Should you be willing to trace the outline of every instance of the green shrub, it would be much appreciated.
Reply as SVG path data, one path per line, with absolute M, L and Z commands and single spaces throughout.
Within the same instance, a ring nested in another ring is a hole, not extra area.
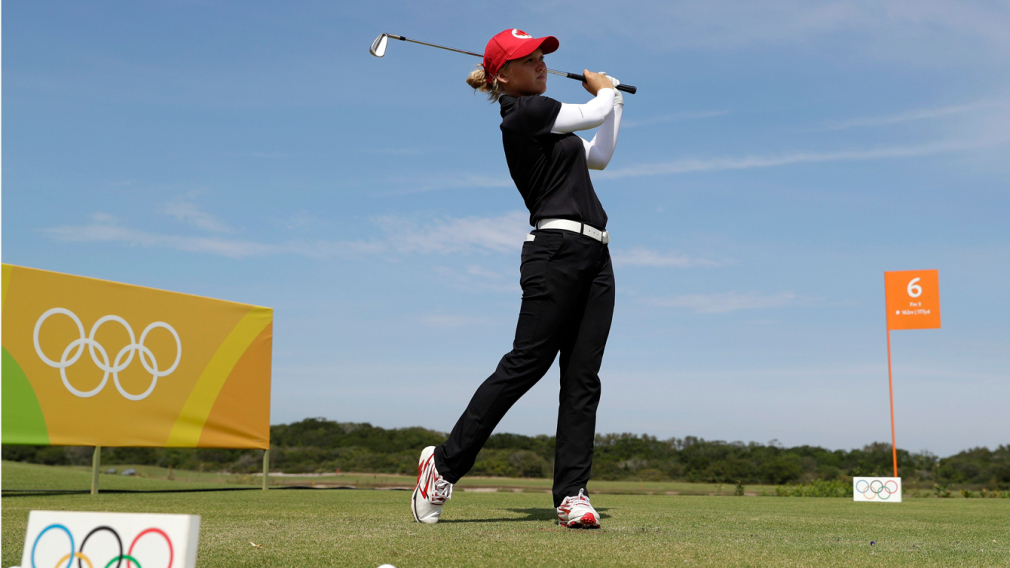
M 853 494 L 851 483 L 839 480 L 833 480 L 829 481 L 821 480 L 816 480 L 808 484 L 782 485 L 776 487 L 776 495 L 784 497 L 845 497 L 852 498 Z
M 670 479 L 660 470 L 656 468 L 645 468 L 637 471 L 635 477 L 636 480 L 643 481 L 657 482 L 658 481 L 666 481 Z
M 592 479 L 659 481 L 672 479 L 721 484 L 766 484 L 811 487 L 818 481 L 842 481 L 857 475 L 890 475 L 892 466 L 891 445 L 878 442 L 853 450 L 830 450 L 813 446 L 784 447 L 773 440 L 767 444 L 714 441 L 689 436 L 662 440 L 652 436 L 626 433 L 595 436 Z M 416 475 L 418 452 L 425 446 L 442 444 L 446 437 L 444 433 L 419 427 L 386 429 L 366 423 L 345 423 L 313 418 L 298 422 L 271 426 L 271 469 L 290 473 L 346 471 Z M 985 488 L 1004 497 L 1010 493 L 1010 444 L 992 450 L 977 447 L 940 460 L 928 452 L 912 453 L 898 449 L 898 468 L 909 487 L 929 481 L 938 497 L 949 497 L 948 484 Z M 261 468 L 261 450 L 162 448 L 102 448 L 102 463 L 154 465 L 176 469 L 254 473 Z M 478 456 L 471 474 L 519 477 L 551 477 L 555 452 L 555 437 L 499 433 L 491 436 Z M 90 464 L 91 448 L 3 445 L 2 459 L 53 465 Z

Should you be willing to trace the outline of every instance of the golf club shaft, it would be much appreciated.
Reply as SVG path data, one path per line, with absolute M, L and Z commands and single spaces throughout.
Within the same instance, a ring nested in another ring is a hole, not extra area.
M 483 58 L 483 55 L 473 52 L 451 48 L 408 38 L 392 34 L 387 34 L 388 38 L 401 40 L 455 52 Z M 549 73 L 577 80 L 584 83 L 586 82 L 585 76 L 581 74 L 577 74 L 550 69 L 546 69 Z M 637 93 L 637 87 L 626 85 L 622 83 L 616 87 L 619 90 L 633 94 Z

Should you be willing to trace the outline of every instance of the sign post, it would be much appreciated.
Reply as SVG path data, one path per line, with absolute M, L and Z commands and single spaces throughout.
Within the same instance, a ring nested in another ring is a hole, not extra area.
M 893 389 L 890 334 L 891 330 L 912 329 L 929 329 L 941 327 L 938 276 L 938 270 L 919 270 L 917 271 L 899 271 L 885 272 L 885 299 L 887 314 L 887 347 L 892 439 L 892 451 L 894 478 L 898 477 L 894 416 Z
M 101 452 L 101 446 L 95 446 L 93 451 L 92 470 L 91 494 L 94 495 L 98 494 L 99 488 L 99 475 Z

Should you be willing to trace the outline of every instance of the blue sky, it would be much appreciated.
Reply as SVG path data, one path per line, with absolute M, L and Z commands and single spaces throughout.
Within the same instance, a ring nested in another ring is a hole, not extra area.
M 883 271 L 938 268 L 944 329 L 896 332 L 892 335 L 899 447 L 945 455 L 973 446 L 1009 443 L 1010 342 L 1010 7 L 1004 2 L 732 2 L 704 2 L 516 2 L 504 14 L 500 3 L 316 3 L 212 2 L 4 3 L 3 24 L 2 256 L 10 263 L 274 307 L 273 423 L 315 416 L 394 427 L 416 425 L 449 430 L 475 389 L 510 347 L 519 304 L 518 267 L 527 214 L 509 177 L 501 147 L 498 111 L 463 83 L 476 59 L 411 44 L 391 43 L 385 59 L 371 58 L 366 47 L 382 31 L 480 52 L 490 35 L 511 27 L 560 38 L 561 49 L 547 58 L 553 69 L 606 71 L 641 90 L 627 97 L 620 143 L 607 171 L 592 173 L 609 218 L 619 295 L 604 367 L 598 430 L 848 448 L 889 439 Z M 506 416 L 498 431 L 552 434 L 557 420 L 556 367 Z M 547 94 L 568 103 L 588 100 L 579 83 L 551 76 Z

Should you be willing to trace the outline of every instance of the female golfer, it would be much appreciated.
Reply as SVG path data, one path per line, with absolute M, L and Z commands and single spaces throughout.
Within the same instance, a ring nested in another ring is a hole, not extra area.
M 561 526 L 599 528 L 599 517 L 585 494 L 593 460 L 596 413 L 601 391 L 599 372 L 614 310 L 615 282 L 608 247 L 607 216 L 593 188 L 588 170 L 606 168 L 615 147 L 624 103 L 613 78 L 586 70 L 584 87 L 596 97 L 586 104 L 569 105 L 544 96 L 547 75 L 543 55 L 556 51 L 560 43 L 553 37 L 536 38 L 513 28 L 495 35 L 486 46 L 482 65 L 467 78 L 468 84 L 500 103 L 502 139 L 510 173 L 529 210 L 533 232 L 526 237 L 521 256 L 522 302 L 512 351 L 502 358 L 495 371 L 478 389 L 444 444 L 425 448 L 420 455 L 418 481 L 412 496 L 412 512 L 416 522 L 437 523 L 445 501 L 451 497 L 452 486 L 473 467 L 477 454 L 509 408 L 546 373 L 560 351 L 560 390 L 553 489 L 554 502 Z M 572 132 L 600 126 L 592 141 L 586 141 Z

